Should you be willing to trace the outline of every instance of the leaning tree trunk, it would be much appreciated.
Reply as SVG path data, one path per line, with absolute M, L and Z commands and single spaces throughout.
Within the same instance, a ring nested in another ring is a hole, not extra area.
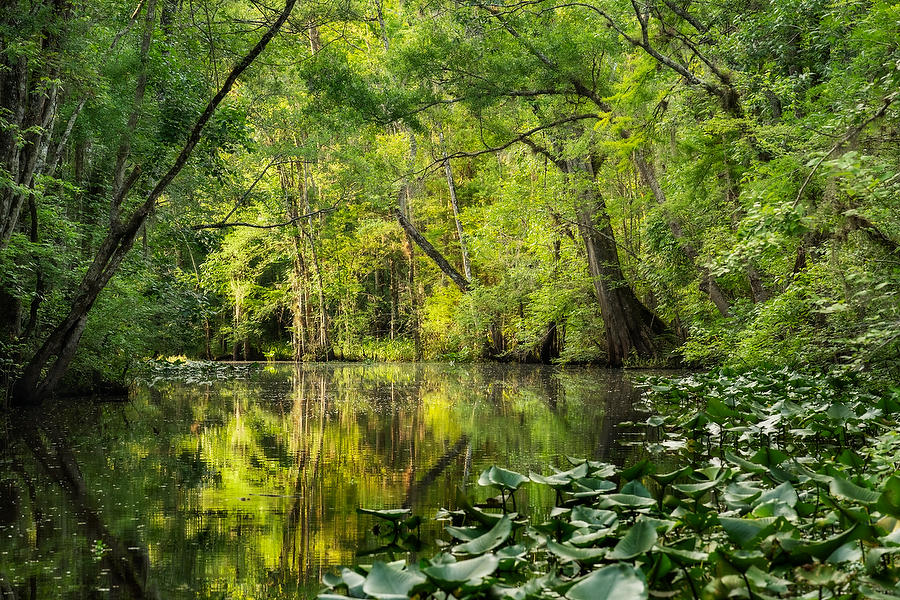
M 140 176 L 140 168 L 136 167 L 116 188 L 112 204 L 110 229 L 91 265 L 83 277 L 71 303 L 68 313 L 25 366 L 12 391 L 12 403 L 19 405 L 37 405 L 55 389 L 74 356 L 90 311 L 98 296 L 118 269 L 147 219 L 154 211 L 159 198 L 185 165 L 199 142 L 204 128 L 218 106 L 230 91 L 238 77 L 250 66 L 284 24 L 297 0 L 287 0 L 286 6 L 257 43 L 232 70 L 216 94 L 209 102 L 193 126 L 182 149 L 171 166 L 127 219 L 120 218 L 119 211 L 125 196 Z
M 568 160 L 566 166 L 572 183 L 576 189 L 575 210 L 579 230 L 586 247 L 588 263 L 606 332 L 608 359 L 609 366 L 620 366 L 632 355 L 642 358 L 657 357 L 660 353 L 660 336 L 668 332 L 666 325 L 638 299 L 622 273 L 613 231 L 606 211 L 605 202 L 594 181 L 594 170 L 589 160 Z

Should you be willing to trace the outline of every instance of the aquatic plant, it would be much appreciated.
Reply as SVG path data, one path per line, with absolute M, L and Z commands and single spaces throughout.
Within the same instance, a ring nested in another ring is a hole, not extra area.
M 326 577 L 320 599 L 359 598 L 393 599 L 560 598 L 587 600 L 646 598 L 835 598 L 900 599 L 900 475 L 900 439 L 896 418 L 900 402 L 900 390 L 869 394 L 864 383 L 829 374 L 802 374 L 785 370 L 776 372 L 754 371 L 742 374 L 724 371 L 672 380 L 648 380 L 647 454 L 625 469 L 589 460 L 570 458 L 568 468 L 527 476 L 495 467 L 483 471 L 477 484 L 501 490 L 499 513 L 479 509 L 463 494 L 458 509 L 440 511 L 449 539 L 441 552 L 420 561 L 373 562 Z M 556 504 L 545 521 L 533 523 L 506 508 L 525 484 L 555 489 Z

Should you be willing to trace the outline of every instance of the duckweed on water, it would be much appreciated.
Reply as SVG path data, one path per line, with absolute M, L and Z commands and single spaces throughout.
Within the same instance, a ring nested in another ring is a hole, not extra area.
M 900 434 L 897 427 L 900 389 L 871 394 L 862 383 L 827 374 L 784 372 L 717 373 L 648 381 L 647 455 L 625 469 L 590 460 L 572 459 L 566 469 L 526 476 L 493 466 L 481 474 L 477 484 L 498 491 L 499 512 L 486 513 L 461 494 L 458 510 L 441 512 L 448 540 L 442 552 L 418 562 L 376 562 L 326 577 L 320 599 L 357 598 L 395 599 L 562 598 L 581 600 L 661 598 L 714 599 L 822 598 L 900 600 Z M 533 523 L 514 512 L 515 492 L 524 485 L 546 486 L 556 491 L 556 505 L 545 522 Z

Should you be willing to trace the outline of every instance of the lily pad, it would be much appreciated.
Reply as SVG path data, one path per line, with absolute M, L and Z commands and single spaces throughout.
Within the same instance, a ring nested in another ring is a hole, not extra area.
M 477 555 L 485 553 L 495 548 L 504 542 L 509 537 L 512 527 L 512 522 L 508 515 L 504 515 L 491 530 L 483 535 L 463 544 L 454 547 L 453 551 L 456 553 Z
M 498 568 L 499 560 L 494 554 L 485 554 L 471 559 L 424 568 L 422 572 L 439 586 L 445 589 L 456 587 L 463 584 L 476 585 L 485 577 L 492 574 Z
M 597 570 L 571 587 L 564 596 L 572 600 L 605 600 L 609 599 L 624 600 L 645 600 L 650 596 L 647 583 L 642 572 L 630 565 L 618 563 Z
M 866 505 L 870 505 L 876 503 L 882 495 L 877 492 L 857 485 L 845 479 L 838 477 L 834 477 L 831 482 L 829 491 L 832 495 L 845 498 Z
M 396 509 L 375 509 L 357 508 L 357 513 L 372 515 L 395 523 L 407 517 L 411 514 L 411 509 L 406 508 Z
M 528 477 L 516 472 L 493 466 L 481 473 L 477 483 L 481 486 L 493 486 L 501 489 L 514 491 L 524 483 L 528 481 Z
M 390 566 L 381 562 L 375 562 L 363 586 L 363 592 L 379 600 L 406 600 L 414 587 L 425 582 L 426 578 L 421 574 L 412 570 Z
M 656 530 L 653 524 L 647 521 L 641 520 L 632 526 L 625 535 L 608 555 L 609 559 L 614 560 L 629 559 L 640 555 L 650 550 L 656 542 L 658 538 Z
M 876 504 L 876 508 L 883 513 L 889 515 L 896 517 L 900 517 L 900 477 L 894 475 L 887 480 Z
M 603 548 L 579 548 L 566 544 L 561 544 L 548 540 L 547 545 L 547 549 L 553 554 L 565 561 L 577 561 L 585 563 L 595 562 L 603 558 L 607 553 L 607 549 Z

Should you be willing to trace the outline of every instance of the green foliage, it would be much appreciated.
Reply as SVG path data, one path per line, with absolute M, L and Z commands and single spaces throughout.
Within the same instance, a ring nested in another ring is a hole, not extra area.
M 398 592 L 398 597 L 443 598 L 446 592 L 457 598 L 646 598 L 663 593 L 675 598 L 792 597 L 830 593 L 843 598 L 891 597 L 900 579 L 900 568 L 896 561 L 900 482 L 890 465 L 899 450 L 896 429 L 900 398 L 896 391 L 867 392 L 866 380 L 850 381 L 841 375 L 759 370 L 742 373 L 724 371 L 675 379 L 650 379 L 648 404 L 654 411 L 645 424 L 656 430 L 649 457 L 624 470 L 599 462 L 571 459 L 573 467 L 547 476 L 531 474 L 532 485 L 553 487 L 557 500 L 548 520 L 532 524 L 505 514 L 489 531 L 477 510 L 465 501 L 461 510 L 445 513 L 454 520 L 445 532 L 470 541 L 403 568 L 402 563 L 392 567 L 396 573 L 415 573 L 415 583 Z M 355 578 L 381 579 L 377 562 L 368 575 L 364 566 L 345 573 L 343 580 L 326 578 L 322 599 L 344 591 L 356 597 L 378 597 L 366 590 L 359 596 Z M 523 478 L 494 466 L 481 474 L 480 483 L 500 481 L 504 490 L 520 486 Z M 459 552 L 473 558 L 457 559 Z

